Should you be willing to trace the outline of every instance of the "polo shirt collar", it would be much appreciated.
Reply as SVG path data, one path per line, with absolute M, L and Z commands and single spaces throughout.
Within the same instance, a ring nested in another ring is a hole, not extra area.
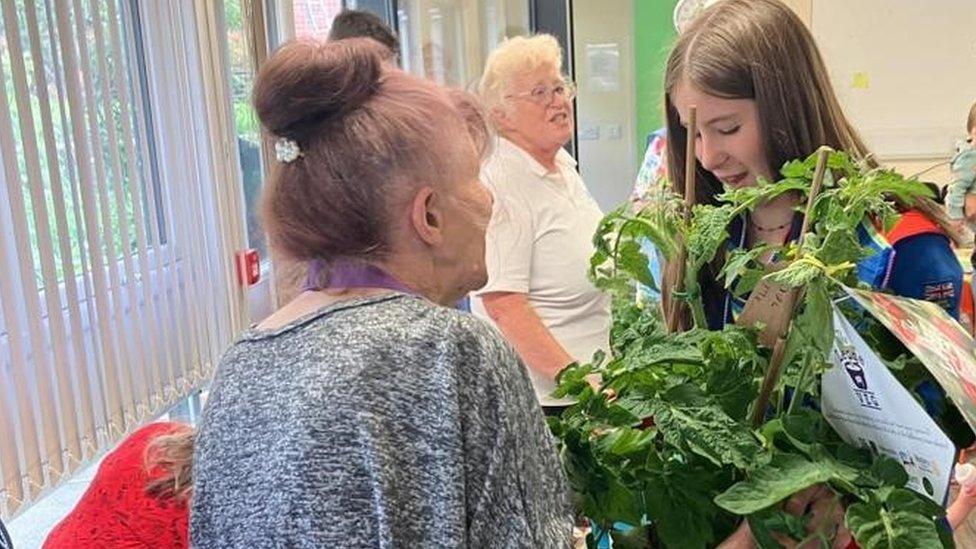
M 507 154 L 516 156 L 522 159 L 531 169 L 534 174 L 540 178 L 545 177 L 553 173 L 540 163 L 530 154 L 526 151 L 506 138 L 499 136 L 499 148 Z M 573 168 L 577 167 L 577 162 L 564 148 L 560 148 L 556 155 L 555 160 L 557 166 Z

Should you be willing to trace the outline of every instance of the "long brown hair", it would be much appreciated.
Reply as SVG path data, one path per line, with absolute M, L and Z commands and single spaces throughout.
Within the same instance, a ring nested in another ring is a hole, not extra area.
M 665 79 L 665 103 L 667 127 L 668 176 L 678 195 L 684 194 L 686 129 L 682 126 L 671 96 L 676 87 L 683 80 L 707 94 L 722 98 L 755 100 L 771 173 L 776 173 L 786 161 L 807 156 L 823 145 L 848 152 L 871 167 L 877 167 L 876 161 L 845 115 L 835 94 L 822 58 L 811 33 L 791 9 L 778 0 L 724 0 L 703 11 L 679 37 L 667 61 Z M 714 204 L 723 187 L 716 177 L 696 162 L 696 203 Z M 930 199 L 921 199 L 912 205 L 938 224 L 957 244 L 963 241 L 939 205 Z M 670 268 L 665 271 L 662 296 L 666 312 L 673 306 L 671 292 L 677 285 L 676 269 Z M 710 265 L 700 276 L 702 282 L 714 285 L 719 265 Z
M 162 499 L 172 498 L 185 501 L 189 499 L 193 490 L 192 467 L 196 430 L 187 425 L 181 425 L 168 432 L 153 439 L 147 447 L 145 457 L 145 464 L 148 471 L 159 468 L 162 472 L 147 484 L 146 490 L 149 495 Z

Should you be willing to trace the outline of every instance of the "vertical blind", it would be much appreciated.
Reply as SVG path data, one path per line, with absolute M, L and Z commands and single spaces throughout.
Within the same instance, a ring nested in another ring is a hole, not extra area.
M 239 187 L 215 184 L 227 171 L 210 141 L 212 121 L 200 90 L 211 77 L 199 59 L 209 51 L 198 39 L 193 4 L 173 2 L 146 3 L 129 0 L 2 0 L 0 47 L 0 387 L 0 515 L 10 517 L 142 423 L 165 411 L 207 380 L 217 357 L 246 319 L 244 295 L 234 282 L 232 254 L 242 234 Z

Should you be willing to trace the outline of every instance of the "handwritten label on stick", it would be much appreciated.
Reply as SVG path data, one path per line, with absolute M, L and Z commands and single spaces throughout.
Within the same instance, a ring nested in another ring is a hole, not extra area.
M 760 343 L 770 348 L 774 346 L 777 339 L 785 335 L 792 316 L 794 304 L 797 298 L 798 290 L 764 278 L 756 286 L 752 292 L 736 322 L 739 326 L 754 326 L 761 323 L 762 328 L 758 336 Z

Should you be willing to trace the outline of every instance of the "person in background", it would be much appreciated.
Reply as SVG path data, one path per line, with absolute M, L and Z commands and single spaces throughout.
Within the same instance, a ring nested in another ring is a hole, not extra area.
M 603 215 L 577 171 L 575 160 L 563 148 L 574 132 L 572 101 L 576 88 L 561 75 L 562 50 L 554 37 L 543 34 L 530 37 L 517 37 L 506 40 L 489 55 L 478 88 L 499 138 L 494 152 L 481 169 L 481 177 L 494 196 L 494 209 L 486 243 L 488 282 L 472 299 L 472 311 L 493 321 L 526 362 L 539 401 L 549 414 L 558 412 L 572 400 L 552 398 L 557 373 L 572 362 L 588 362 L 596 351 L 609 348 L 610 299 L 590 282 L 587 275 L 593 249 L 592 238 Z
M 662 128 L 649 135 L 642 163 L 637 174 L 634 187 L 629 199 L 632 212 L 653 210 L 659 202 L 663 193 L 668 192 L 666 181 L 667 176 L 666 157 L 666 129 Z M 655 283 L 654 287 L 638 283 L 636 285 L 636 298 L 639 304 L 659 303 L 661 299 L 659 288 L 661 284 L 663 258 L 650 239 L 645 238 L 640 241 L 641 249 L 648 261 L 648 269 Z
M 666 128 L 661 128 L 648 135 L 644 156 L 636 177 L 634 186 L 631 193 L 630 200 L 635 211 L 655 202 L 654 194 L 658 189 L 660 181 L 667 176 L 666 158 Z
M 667 122 L 667 164 L 670 181 L 676 193 L 684 195 L 686 141 L 690 130 L 695 144 L 694 193 L 697 204 L 716 204 L 718 195 L 726 190 L 754 185 L 761 179 L 776 180 L 781 166 L 789 160 L 806 157 L 824 145 L 847 152 L 860 161 L 876 167 L 874 159 L 846 117 L 836 97 L 824 63 L 810 31 L 790 8 L 778 0 L 723 0 L 704 10 L 680 35 L 668 59 L 665 77 L 665 106 Z M 781 246 L 798 238 L 803 216 L 796 211 L 803 197 L 790 194 L 763 203 L 730 224 L 726 250 L 764 245 Z M 717 261 L 698 272 L 708 328 L 719 329 L 732 321 L 744 303 L 729 292 L 720 274 L 721 264 Z M 858 263 L 858 274 L 863 282 L 882 289 L 890 278 L 902 277 L 905 264 L 892 264 L 892 250 L 868 219 L 859 226 L 860 245 L 871 247 L 875 253 Z M 914 209 L 951 235 L 951 225 L 938 204 L 922 198 L 904 210 Z M 678 268 L 665 267 L 662 297 L 667 312 L 675 308 L 674 289 L 678 287 Z M 939 246 L 921 250 L 915 260 L 930 265 L 953 254 L 947 238 Z M 689 129 L 686 125 L 692 105 L 697 107 L 697 128 Z M 691 324 L 687 309 L 680 317 L 685 328 Z M 768 253 L 762 260 L 770 263 L 776 259 Z M 960 285 L 946 290 L 958 294 Z
M 945 190 L 945 200 L 948 213 L 951 218 L 961 226 L 966 226 L 976 235 L 976 202 L 976 101 L 970 108 L 967 120 L 968 139 L 959 145 L 957 153 L 953 158 L 950 164 L 952 176 L 952 182 L 948 184 Z M 976 271 L 976 240 L 973 244 L 974 251 L 970 261 Z M 970 331 L 976 334 L 976 325 Z M 974 315 L 973 324 L 976 324 L 976 315 Z M 972 291 L 969 298 L 973 298 Z
M 949 231 L 928 215 L 916 208 L 910 207 L 900 207 L 901 216 L 885 236 L 895 252 L 887 288 L 897 295 L 937 303 L 957 320 L 962 320 L 962 304 L 969 301 L 964 290 L 963 269 L 953 249 L 953 244 L 963 242 L 958 231 Z M 937 201 L 940 193 L 937 184 L 927 183 Z
M 686 121 L 691 105 L 697 105 L 699 125 L 696 131 L 696 202 L 712 204 L 724 189 L 755 185 L 758 179 L 776 180 L 780 167 L 788 160 L 806 157 L 823 145 L 844 151 L 873 167 L 877 164 L 840 107 L 821 56 L 809 30 L 789 7 L 777 0 L 725 0 L 705 9 L 678 38 L 666 67 L 667 163 L 671 182 L 678 195 L 684 193 Z M 798 239 L 803 217 L 795 211 L 800 202 L 800 195 L 783 195 L 759 206 L 731 223 L 727 248 L 752 248 L 763 243 L 778 246 Z M 859 228 L 860 243 L 875 252 L 857 264 L 860 280 L 880 290 L 889 287 L 889 280 L 898 280 L 924 296 L 926 283 L 909 272 L 913 266 L 893 259 L 891 247 L 868 219 Z M 699 273 L 708 327 L 716 330 L 733 319 L 744 303 L 730 293 L 718 273 L 722 265 L 713 263 Z M 919 199 L 914 205 L 902 205 L 905 211 L 914 210 L 954 239 L 959 238 L 940 206 L 930 199 Z M 913 259 L 923 264 L 941 264 L 954 255 L 947 238 L 917 252 Z M 677 285 L 677 269 L 665 269 L 662 298 L 666 311 L 673 307 L 672 291 Z M 961 287 L 961 276 L 939 292 L 952 292 L 956 304 Z M 945 299 L 940 293 L 931 293 L 932 299 Z
M 376 15 L 367 11 L 353 10 L 343 10 L 333 20 L 327 40 L 331 41 L 352 38 L 370 38 L 382 44 L 389 53 L 383 57 L 395 65 L 399 65 L 399 42 L 395 33 Z M 303 283 L 300 290 L 307 291 L 315 288 L 318 280 L 327 267 L 322 261 L 312 260 L 308 264 Z M 462 310 L 469 310 L 466 297 L 461 300 L 463 305 Z
M 630 199 L 635 211 L 652 204 L 656 199 L 654 193 L 660 190 L 657 184 L 667 176 L 666 159 L 666 127 L 661 127 L 647 135 L 644 155 L 632 191 Z M 681 34 L 701 11 L 715 3 L 718 0 L 680 0 L 675 5 L 672 19 L 676 33 Z M 657 260 L 652 258 L 651 269 L 656 281 L 660 282 L 659 265 Z
M 976 101 L 970 108 L 967 120 L 967 140 L 959 145 L 957 152 L 950 163 L 952 181 L 947 185 L 945 193 L 945 204 L 949 217 L 962 226 L 967 217 L 976 217 L 976 211 L 966 212 L 966 198 L 971 195 L 976 199 Z M 974 228 L 971 223 L 969 228 Z
M 389 53 L 383 57 L 397 63 L 400 52 L 400 44 L 395 32 L 376 15 L 367 11 L 355 10 L 343 10 L 333 20 L 327 39 L 331 41 L 350 38 L 365 37 L 375 40 L 384 46 Z
M 45 549 L 69 549 L 144 548 L 179 549 L 188 547 L 189 501 L 193 493 L 192 462 L 195 431 L 187 425 L 173 422 L 154 422 L 141 428 L 130 435 L 103 459 L 89 487 L 70 513 L 50 533 L 43 544 Z
M 316 284 L 244 334 L 221 358 L 200 423 L 194 466 L 195 489 L 191 505 L 191 544 L 199 549 L 245 547 L 565 547 L 573 529 L 567 483 L 525 370 L 514 351 L 484 321 L 448 306 L 486 282 L 484 238 L 491 212 L 491 197 L 477 177 L 487 147 L 485 122 L 474 97 L 400 71 L 383 60 L 379 45 L 363 38 L 323 42 L 302 41 L 285 44 L 264 64 L 254 84 L 254 106 L 265 130 L 276 140 L 276 160 L 262 200 L 262 218 L 273 248 L 294 261 L 321 260 L 326 267 Z

